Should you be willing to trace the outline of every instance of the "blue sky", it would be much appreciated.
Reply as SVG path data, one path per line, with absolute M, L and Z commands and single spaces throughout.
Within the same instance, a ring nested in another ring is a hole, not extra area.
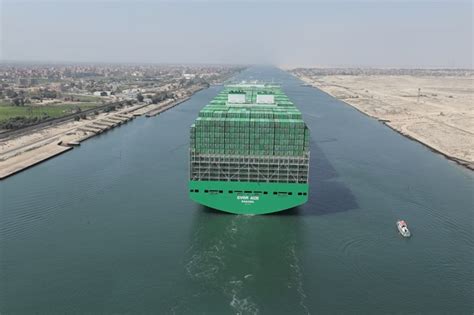
M 473 39 L 473 9 L 471 1 L 418 1 L 273 1 L 269 0 L 253 1 L 124 1 L 59 0 L 53 1 L 2 0 L 1 5 L 1 60 L 71 62 L 203 63 L 262 63 L 289 66 L 322 66 L 472 67 Z

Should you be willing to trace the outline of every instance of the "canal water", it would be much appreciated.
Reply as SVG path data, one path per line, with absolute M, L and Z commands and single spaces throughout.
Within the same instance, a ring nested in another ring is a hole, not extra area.
M 301 110 L 312 134 L 310 201 L 303 206 L 278 214 L 259 216 L 235 216 L 214 211 L 190 202 L 187 191 L 189 128 L 201 108 L 214 97 L 222 87 L 212 87 L 196 94 L 188 101 L 154 118 L 141 118 L 85 142 L 81 147 L 10 178 L 0 183 L 0 314 L 38 313 L 43 314 L 89 313 L 224 314 L 416 313 L 449 313 L 472 314 L 474 307 L 473 173 L 430 151 L 317 89 L 301 86 L 301 82 L 282 71 L 272 68 L 251 68 L 237 75 L 235 80 L 254 79 L 278 82 Z M 406 219 L 413 235 L 410 239 L 402 239 L 395 228 L 396 219 Z

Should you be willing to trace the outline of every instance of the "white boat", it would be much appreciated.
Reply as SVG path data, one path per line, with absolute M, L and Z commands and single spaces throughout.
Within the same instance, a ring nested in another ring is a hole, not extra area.
M 398 220 L 396 224 L 399 231 L 402 236 L 406 237 L 410 237 L 411 235 L 410 231 L 409 230 L 405 221 L 403 220 Z

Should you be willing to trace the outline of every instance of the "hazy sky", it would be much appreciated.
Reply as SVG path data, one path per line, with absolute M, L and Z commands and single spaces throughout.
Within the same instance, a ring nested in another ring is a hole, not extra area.
M 21 61 L 119 62 L 188 63 L 262 63 L 291 66 L 337 66 L 472 67 L 473 41 L 473 1 L 417 1 L 273 1 L 269 0 L 251 1 L 202 1 L 180 0 L 176 1 L 86 0 L 79 1 L 1 0 L 1 59 Z

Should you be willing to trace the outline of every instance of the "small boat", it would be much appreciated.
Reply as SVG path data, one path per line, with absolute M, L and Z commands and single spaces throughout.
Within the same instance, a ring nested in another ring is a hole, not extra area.
M 410 237 L 411 235 L 410 231 L 408 229 L 406 222 L 403 220 L 398 220 L 396 224 L 399 231 L 402 236 L 406 237 Z

